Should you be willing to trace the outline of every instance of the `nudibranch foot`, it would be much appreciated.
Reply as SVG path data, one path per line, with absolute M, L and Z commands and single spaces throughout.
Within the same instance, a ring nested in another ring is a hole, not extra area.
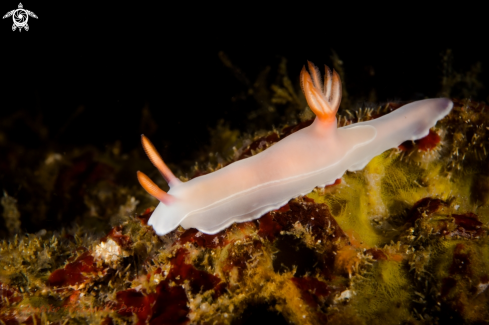
M 197 177 L 187 182 L 180 182 L 166 166 L 154 147 L 146 137 L 142 137 L 143 146 L 151 161 L 160 171 L 171 187 L 167 193 L 160 189 L 144 174 L 138 172 L 138 178 L 142 186 L 152 195 L 161 201 L 148 221 L 158 235 L 165 235 L 180 225 L 185 228 L 196 228 L 203 233 L 214 234 L 237 222 L 243 222 L 257 219 L 267 212 L 281 207 L 291 199 L 308 193 L 316 187 L 332 184 L 347 171 L 356 171 L 364 168 L 372 158 L 391 148 L 396 148 L 406 140 L 417 140 L 427 135 L 431 127 L 450 112 L 453 104 L 450 100 L 444 98 L 423 100 L 409 104 L 379 118 L 338 128 L 335 115 L 339 107 L 341 99 L 341 81 L 338 74 L 327 67 L 324 83 L 322 83 L 319 71 L 312 63 L 308 62 L 309 73 L 304 66 L 300 74 L 301 84 L 308 104 L 317 117 L 312 124 L 290 135 L 258 154 L 232 163 L 212 173 Z

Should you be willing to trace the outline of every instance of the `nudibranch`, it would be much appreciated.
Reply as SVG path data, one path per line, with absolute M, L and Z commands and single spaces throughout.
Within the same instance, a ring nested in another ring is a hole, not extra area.
M 301 86 L 309 106 L 317 117 L 311 125 L 292 134 L 257 155 L 233 163 L 212 173 L 198 177 L 186 182 L 181 182 L 166 165 L 150 141 L 143 134 L 142 139 L 143 147 L 150 160 L 161 173 L 170 186 L 168 193 L 162 190 L 144 174 L 138 171 L 138 179 L 143 188 L 161 202 L 156 208 L 148 222 L 158 235 L 164 235 L 181 225 L 184 229 L 195 228 L 206 234 L 214 234 L 237 222 L 243 222 L 257 219 L 267 212 L 281 207 L 291 199 L 311 192 L 314 188 L 332 184 L 348 170 L 352 172 L 363 169 L 372 158 L 408 140 L 417 140 L 426 136 L 437 121 L 449 113 L 453 105 L 449 99 L 443 98 L 422 100 L 408 104 L 388 114 L 372 120 L 337 128 L 336 113 L 340 105 L 342 89 L 339 75 L 326 66 L 324 84 L 317 67 L 308 61 L 309 73 L 304 66 L 300 75 Z

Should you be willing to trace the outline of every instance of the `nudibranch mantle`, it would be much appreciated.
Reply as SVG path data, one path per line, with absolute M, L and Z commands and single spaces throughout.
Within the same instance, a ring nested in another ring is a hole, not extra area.
M 373 120 L 358 123 L 338 128 L 335 116 L 341 97 L 341 82 L 336 72 L 331 73 L 326 66 L 326 77 L 323 87 L 316 67 L 309 63 L 310 75 L 304 68 L 301 73 L 301 84 L 309 105 L 317 117 L 311 125 L 292 134 L 257 155 L 235 162 L 212 173 L 198 177 L 184 183 L 179 181 L 165 165 L 148 139 L 143 136 L 143 146 L 150 159 L 161 172 L 170 185 L 170 190 L 166 193 L 160 189 L 142 173 L 138 172 L 138 178 L 142 186 L 151 194 L 161 201 L 148 221 L 158 235 L 163 235 L 173 230 L 180 225 L 184 228 L 196 228 L 203 233 L 214 234 L 237 222 L 243 222 L 257 219 L 267 212 L 281 207 L 291 199 L 309 193 L 315 188 L 332 184 L 348 170 L 352 172 L 363 169 L 371 159 L 389 149 L 397 147 L 406 140 L 417 140 L 429 134 L 429 129 L 450 112 L 453 104 L 449 99 L 442 98 L 422 100 L 408 104 L 388 114 Z

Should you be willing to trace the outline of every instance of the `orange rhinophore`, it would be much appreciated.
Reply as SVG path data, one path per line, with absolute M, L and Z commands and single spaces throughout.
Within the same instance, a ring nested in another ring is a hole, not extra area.
M 143 148 L 148 157 L 155 167 L 157 168 L 168 183 L 170 187 L 181 183 L 179 179 L 174 175 L 164 162 L 152 143 L 146 136 L 142 135 L 141 140 Z
M 145 174 L 143 172 L 137 171 L 137 177 L 139 182 L 144 189 L 151 195 L 157 199 L 161 202 L 168 204 L 172 203 L 174 201 L 174 197 L 164 191 L 160 188 Z

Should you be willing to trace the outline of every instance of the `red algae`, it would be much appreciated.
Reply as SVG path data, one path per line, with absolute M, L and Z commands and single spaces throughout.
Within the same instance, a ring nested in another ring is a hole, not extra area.
M 259 220 L 259 228 L 258 235 L 271 241 L 273 241 L 282 228 L 279 223 L 274 220 L 274 216 L 269 212 L 262 216 Z
M 386 254 L 381 250 L 376 248 L 369 248 L 371 249 L 367 249 L 365 253 L 371 255 L 374 260 L 387 260 L 388 258 Z
M 331 214 L 326 204 L 322 204 L 310 203 L 306 201 L 302 201 L 294 200 L 289 203 L 290 210 L 280 215 L 276 214 L 275 219 L 285 231 L 289 231 L 293 229 L 297 221 L 304 226 L 310 228 L 313 235 L 318 239 L 324 239 L 326 235 L 325 230 L 328 230 L 328 236 L 338 239 L 339 238 L 347 238 L 343 231 Z
M 167 281 L 162 281 L 156 288 L 157 295 L 153 307 L 152 305 L 153 314 L 149 323 L 152 325 L 164 324 L 173 325 L 188 324 L 189 321 L 187 315 L 189 311 L 189 307 L 187 306 L 188 300 L 184 289 L 180 286 L 170 286 Z
M 342 181 L 341 178 L 337 178 L 339 179 L 336 179 L 334 183 L 329 185 L 326 185 L 325 188 L 333 187 L 333 186 L 341 184 Z
M 331 291 L 326 283 L 319 280 L 313 277 L 309 277 L 297 278 L 295 277 L 291 279 L 295 285 L 301 292 L 302 299 L 312 307 L 316 308 L 319 304 L 319 299 L 322 297 L 326 297 L 330 295 Z
M 134 289 L 128 289 L 128 290 L 117 292 L 116 299 L 118 302 L 116 309 L 118 313 L 124 316 L 131 316 L 133 313 L 136 314 L 139 320 L 139 324 L 145 324 L 146 320 L 150 317 L 152 313 L 152 309 L 151 307 L 154 303 L 156 299 L 156 293 L 147 294 L 146 292 L 138 291 Z
M 128 235 L 123 235 L 122 232 L 122 226 L 117 226 L 113 228 L 112 228 L 108 234 L 100 240 L 102 241 L 100 242 L 105 242 L 109 239 L 111 239 L 119 245 L 122 249 L 126 249 L 128 248 L 132 245 L 132 241 Z
M 256 228 L 257 225 L 256 220 L 251 220 L 253 221 L 248 221 L 239 223 L 235 223 L 234 226 L 238 229 L 243 232 L 243 231 L 245 232 L 250 228 Z
M 196 294 L 202 290 L 203 292 L 214 289 L 214 297 L 216 298 L 224 292 L 226 285 L 220 278 L 207 272 L 198 270 L 193 265 L 185 263 L 185 259 L 189 252 L 185 249 L 181 248 L 176 251 L 175 257 L 171 261 L 171 268 L 167 277 L 177 284 L 183 284 L 187 279 L 193 293 Z
M 239 252 L 233 252 L 233 254 L 229 254 L 222 268 L 223 272 L 230 272 L 233 268 L 237 268 L 238 270 L 239 277 L 242 277 L 244 270 L 246 270 L 248 266 L 247 262 L 252 258 L 252 254 L 248 250 L 244 250 Z M 260 249 L 263 244 L 257 240 L 253 240 L 253 247 L 255 251 Z
M 174 244 L 179 244 L 183 245 L 188 242 L 193 243 L 201 247 L 208 248 L 213 248 L 222 247 L 227 244 L 226 239 L 226 230 L 221 231 L 216 234 L 211 235 L 200 232 L 194 228 L 190 228 L 184 232 Z
M 429 151 L 433 149 L 440 143 L 441 139 L 439 135 L 437 133 L 430 129 L 429 134 L 426 136 L 418 140 L 412 141 L 406 141 L 401 144 L 398 148 L 402 151 L 407 151 L 411 150 L 415 148 L 422 151 Z
M 283 206 L 277 210 L 276 211 L 283 213 L 289 211 L 290 211 L 290 207 L 289 204 L 287 204 Z
M 141 224 L 145 226 L 146 226 L 148 222 L 148 221 L 152 214 L 154 210 L 155 209 L 149 208 L 148 208 L 140 215 L 136 217 L 141 221 Z
M 331 253 L 329 254 L 325 254 L 318 256 L 318 261 L 317 266 L 320 272 L 320 274 L 324 279 L 329 281 L 336 277 L 334 266 L 335 266 L 335 254 Z
M 89 251 L 85 251 L 84 253 L 77 257 L 75 261 L 67 264 L 63 269 L 58 269 L 51 273 L 48 280 L 48 284 L 51 286 L 62 287 L 73 285 L 77 285 L 84 282 L 89 278 L 85 274 L 90 274 L 88 273 L 96 274 L 103 269 L 96 268 L 94 261 L 94 258 Z
M 470 212 L 462 215 L 456 214 L 451 215 L 453 216 L 455 224 L 459 227 L 453 232 L 455 236 L 456 235 L 464 237 L 472 237 L 479 236 L 483 235 L 486 231 L 482 228 L 483 224 L 478 220 L 478 216 L 475 214 Z
M 451 214 L 452 219 L 446 218 L 430 224 L 433 229 L 433 234 L 454 237 L 474 238 L 486 234 L 486 232 L 481 221 L 479 221 L 478 216 L 471 212 L 463 214 Z M 431 217 L 435 214 L 443 214 L 448 213 L 449 204 L 444 201 L 428 197 L 422 199 L 415 203 L 413 207 L 408 214 L 407 223 L 413 225 L 418 219 Z
M 2 323 L 2 325 L 4 324 L 7 325 L 16 325 L 20 323 L 16 320 L 16 316 L 14 315 L 1 315 L 0 320 Z
M 19 302 L 23 299 L 21 295 L 19 295 L 18 291 L 11 287 L 7 285 L 0 282 L 0 308 L 1 308 L 7 305 L 6 304 L 7 300 L 10 304 Z
M 439 199 L 434 199 L 430 197 L 426 197 L 416 202 L 413 207 L 408 214 L 407 222 L 413 225 L 416 220 L 424 217 L 425 214 L 427 218 L 428 217 L 446 207 L 448 207 L 447 203 Z
M 170 286 L 167 280 L 160 282 L 156 288 L 156 292 L 147 294 L 144 289 L 140 291 L 133 289 L 121 291 L 116 293 L 117 304 L 116 309 L 119 314 L 125 316 L 130 316 L 134 313 L 138 318 L 138 325 L 148 324 L 187 324 L 188 320 L 187 316 L 189 309 L 187 305 L 188 301 L 185 291 L 181 286 Z
M 426 151 L 432 150 L 433 149 L 439 144 L 441 139 L 439 135 L 437 133 L 430 129 L 430 130 L 429 134 L 425 137 L 414 142 L 417 144 L 419 150 Z
M 316 204 L 313 199 L 303 197 L 301 201 L 297 200 L 292 200 L 285 206 L 277 210 L 269 212 L 259 219 L 260 223 L 260 228 L 258 233 L 261 237 L 273 240 L 282 230 L 287 231 L 294 229 L 294 225 L 298 222 L 304 226 L 310 228 L 313 235 L 318 239 L 325 239 L 325 229 L 332 231 L 328 234 L 338 238 L 346 238 L 346 236 L 330 213 L 328 207 L 324 204 Z

